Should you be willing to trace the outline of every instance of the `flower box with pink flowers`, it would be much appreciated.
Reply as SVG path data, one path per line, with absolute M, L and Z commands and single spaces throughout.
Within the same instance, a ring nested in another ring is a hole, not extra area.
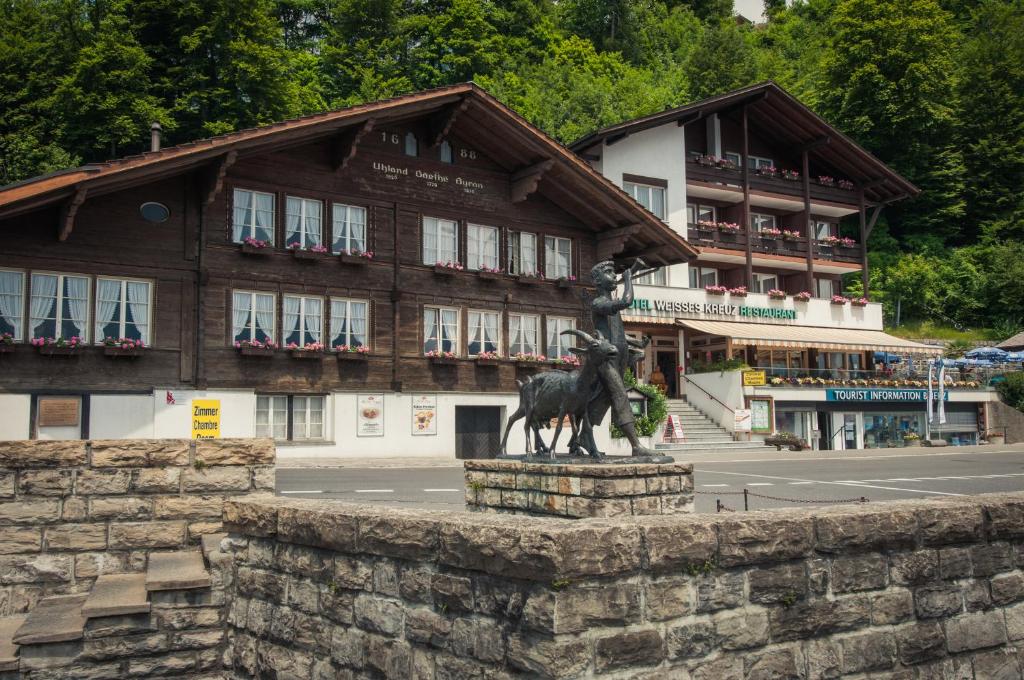
M 477 277 L 483 280 L 496 280 L 502 277 L 504 272 L 499 268 L 493 268 L 483 264 L 477 271 Z
M 794 295 L 794 300 L 801 302 L 809 302 L 813 297 L 810 291 L 802 291 Z
M 277 343 L 270 341 L 261 342 L 257 340 L 234 341 L 234 347 L 239 350 L 240 355 L 248 357 L 271 357 L 278 347 Z
M 292 252 L 293 256 L 297 259 L 307 261 L 314 261 L 323 259 L 329 255 L 329 251 L 325 246 L 318 244 L 304 249 L 298 242 L 287 245 L 287 249 Z
M 517 352 L 510 358 L 518 364 L 536 364 L 546 362 L 547 360 L 544 354 Z
M 521 285 L 530 286 L 537 285 L 542 281 L 541 276 L 537 273 L 521 273 L 516 276 L 516 282 Z
M 570 371 L 576 369 L 581 365 L 581 361 L 575 356 L 570 354 L 566 354 L 556 358 L 551 359 L 551 364 L 556 368 L 561 370 Z
M 557 280 L 557 284 L 559 288 L 571 288 L 575 286 L 577 280 L 574 275 L 568 275 L 570 276 L 561 277 Z
M 725 286 L 719 285 L 708 285 L 704 287 L 707 294 L 714 295 L 718 295 L 723 296 L 727 293 L 729 289 Z
M 103 342 L 105 356 L 118 357 L 138 357 L 144 352 L 146 345 L 141 339 L 106 337 Z
M 51 356 L 70 356 L 76 354 L 78 350 L 84 343 L 83 339 L 78 336 L 73 336 L 69 338 L 57 337 L 51 337 L 33 338 L 29 343 L 38 349 L 39 354 Z
M 832 305 L 843 306 L 851 300 L 841 295 L 833 295 L 830 301 Z
M 454 352 L 448 351 L 432 350 L 427 352 L 426 352 L 424 356 L 429 359 L 432 364 L 439 365 L 453 365 L 458 363 L 458 357 Z
M 10 353 L 14 351 L 14 344 L 15 342 L 13 334 L 9 332 L 0 333 L 0 354 L 6 353 Z
M 785 291 L 778 289 L 772 289 L 767 292 L 769 299 L 776 300 L 782 300 L 786 299 L 787 295 Z
M 733 235 L 741 233 L 743 230 L 740 224 L 728 222 L 720 222 L 716 224 L 718 229 L 721 233 L 728 235 Z
M 272 250 L 271 244 L 267 241 L 255 238 L 250 236 L 243 239 L 240 247 L 242 254 L 253 255 L 258 255 L 262 256 L 271 254 Z
M 362 251 L 355 248 L 350 250 L 344 250 L 339 253 L 339 260 L 341 264 L 361 266 L 367 264 L 374 259 L 374 251 Z
M 477 354 L 474 358 L 477 365 L 495 366 L 498 364 L 500 357 L 497 352 L 491 351 L 484 351 Z
M 434 273 L 443 276 L 452 276 L 464 270 L 464 266 L 459 262 L 439 262 L 441 261 L 435 263 L 433 269 Z
M 783 232 L 776 228 L 772 227 L 768 227 L 761 230 L 759 233 L 762 239 L 766 239 L 773 240 L 777 239 L 783 236 Z
M 851 298 L 850 302 L 852 306 L 861 307 L 866 307 L 870 301 L 865 297 L 857 297 L 855 298 Z
M 747 287 L 743 286 L 728 289 L 728 293 L 732 296 L 737 297 L 747 297 L 748 291 Z
M 783 229 L 781 233 L 783 239 L 787 241 L 798 241 L 803 237 L 796 231 L 787 229 Z
M 362 361 L 366 361 L 370 353 L 370 348 L 365 345 L 352 345 L 344 344 L 333 347 L 337 360 Z
M 308 343 L 301 345 L 294 342 L 286 344 L 286 349 L 290 351 L 292 358 L 303 360 L 322 360 L 324 353 L 324 345 L 318 342 Z

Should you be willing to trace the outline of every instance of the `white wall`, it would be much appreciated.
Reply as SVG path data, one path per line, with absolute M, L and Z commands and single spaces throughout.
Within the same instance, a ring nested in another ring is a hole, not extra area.
M 23 394 L 0 394 L 0 440 L 25 440 L 30 438 L 30 426 L 31 396 Z
M 702 388 L 716 399 L 710 397 L 703 391 L 688 384 L 685 391 L 687 401 L 702 411 L 710 418 L 730 433 L 734 433 L 734 410 L 745 408 L 745 403 L 740 371 L 725 371 L 685 375 L 686 382 Z
M 254 436 L 256 399 L 255 393 L 249 390 L 217 390 L 203 391 L 171 390 L 175 401 L 173 405 L 167 403 L 166 389 L 155 389 L 152 398 L 154 412 L 153 436 L 157 438 L 191 438 L 191 399 L 216 399 L 221 401 L 221 427 L 220 434 L 222 438 Z
M 154 438 L 154 408 L 152 395 L 92 395 L 90 399 L 89 434 L 90 438 L 99 439 Z

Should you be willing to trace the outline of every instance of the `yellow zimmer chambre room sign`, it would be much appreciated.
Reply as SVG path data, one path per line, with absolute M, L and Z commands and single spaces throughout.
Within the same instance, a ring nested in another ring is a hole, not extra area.
M 195 399 L 191 401 L 192 439 L 212 439 L 220 437 L 221 415 L 221 401 L 214 399 Z

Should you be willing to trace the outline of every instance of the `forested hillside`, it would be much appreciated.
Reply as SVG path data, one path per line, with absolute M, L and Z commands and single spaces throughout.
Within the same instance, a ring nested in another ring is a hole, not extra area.
M 1024 0 L 799 0 L 787 8 L 785 0 L 766 0 L 767 24 L 753 27 L 734 20 L 729 0 L 125 0 L 0 0 L 0 185 L 64 167 L 145 150 L 150 121 L 160 121 L 170 144 L 368 100 L 473 79 L 560 141 L 569 142 L 594 128 L 771 78 L 921 187 L 921 197 L 887 208 L 871 240 L 873 298 L 884 300 L 891 317 L 898 302 L 902 318 L 972 329 L 987 325 L 1004 337 L 1019 327 L 1024 311 Z

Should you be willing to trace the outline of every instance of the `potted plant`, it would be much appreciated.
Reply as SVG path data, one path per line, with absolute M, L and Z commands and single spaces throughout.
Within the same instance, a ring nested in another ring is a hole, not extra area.
M 776 300 L 783 300 L 787 297 L 787 293 L 785 291 L 778 289 L 770 289 L 767 294 L 769 299 Z
M 557 280 L 557 284 L 559 288 L 570 288 L 575 286 L 577 280 L 575 275 L 568 275 L 570 276 L 561 277 Z
M 273 356 L 274 352 L 278 347 L 277 343 L 269 340 L 263 342 L 255 340 L 249 340 L 235 341 L 234 346 L 239 352 L 241 356 L 256 357 L 268 357 Z
M 371 349 L 365 345 L 353 345 L 343 344 L 334 346 L 335 357 L 340 360 L 350 360 L 365 361 L 368 357 Z
M 296 242 L 288 245 L 287 249 L 292 252 L 293 256 L 297 259 L 308 261 L 315 261 L 327 255 L 329 251 L 324 245 L 317 244 L 307 248 L 303 248 L 300 243 Z
M 920 435 L 915 432 L 908 431 L 903 434 L 903 443 L 904 447 L 916 447 L 920 446 Z
M 786 241 L 797 241 L 802 238 L 800 234 L 796 231 L 787 229 L 783 229 L 781 234 L 783 239 Z
M 782 169 L 781 172 L 781 176 L 784 180 L 791 181 L 797 181 L 801 179 L 801 175 L 798 171 L 787 169 Z
M 36 347 L 41 355 L 54 356 L 70 356 L 75 354 L 80 346 L 83 344 L 83 340 L 78 336 L 73 336 L 69 338 L 57 337 L 50 337 L 34 338 L 30 341 L 33 346 Z
M 774 166 L 761 166 L 756 169 L 757 174 L 770 177 L 775 177 L 778 173 L 778 169 Z
M 720 285 L 705 285 L 705 291 L 710 295 L 724 296 L 729 290 L 726 286 Z
M 715 230 L 717 226 L 715 221 L 710 221 L 706 220 L 702 220 L 697 222 L 697 230 L 704 232 L 711 232 Z
M 253 255 L 269 255 L 271 250 L 269 241 L 258 239 L 247 235 L 242 241 L 240 247 L 242 254 Z
M 0 333 L 0 353 L 10 353 L 14 351 L 14 336 L 9 332 Z
M 457 357 L 455 353 L 450 351 L 431 350 L 425 353 L 425 357 L 429 359 L 432 364 L 439 365 L 452 365 L 457 363 Z
M 525 272 L 517 275 L 516 280 L 518 284 L 530 286 L 538 284 L 541 281 L 539 273 L 535 272 Z
M 857 245 L 857 241 L 849 237 L 842 237 L 838 239 L 837 244 L 838 245 L 844 248 L 855 248 Z
M 560 357 L 552 358 L 551 360 L 551 364 L 560 369 L 570 371 L 580 366 L 580 359 L 571 354 L 567 354 Z
M 762 239 L 772 240 L 776 240 L 782 236 L 782 231 L 774 227 L 768 227 L 760 231 L 760 235 Z
M 843 306 L 851 301 L 843 295 L 833 295 L 830 301 L 832 305 Z
M 136 357 L 140 356 L 145 348 L 145 343 L 141 340 L 137 340 L 129 338 L 114 338 L 109 336 L 103 339 L 104 353 L 107 356 L 120 357 Z
M 719 222 L 717 225 L 718 230 L 724 234 L 733 235 L 740 233 L 742 231 L 742 227 L 738 223 L 724 222 Z
M 861 307 L 866 307 L 870 301 L 865 297 L 857 297 L 855 298 L 851 298 L 850 302 L 852 306 Z
M 477 354 L 474 358 L 477 365 L 497 365 L 499 358 L 498 352 L 492 351 L 485 351 Z
M 837 181 L 837 186 L 841 189 L 849 191 L 853 191 L 856 187 L 852 181 L 842 179 Z
M 822 176 L 818 176 L 817 180 L 819 184 L 823 186 L 834 187 L 836 183 L 834 178 L 830 176 L 824 175 Z
M 812 299 L 812 294 L 808 291 L 802 291 L 799 293 L 794 295 L 794 300 L 801 302 L 808 302 Z
M 1005 444 L 1005 432 L 1000 430 L 989 430 L 985 432 L 985 438 L 990 444 L 999 446 Z
M 748 290 L 746 286 L 739 286 L 732 288 L 728 289 L 728 293 L 732 296 L 739 297 L 747 297 L 748 293 Z
M 477 271 L 478 278 L 486 280 L 494 280 L 500 278 L 504 271 L 500 268 L 492 268 L 486 265 L 482 265 Z
M 374 251 L 363 251 L 356 249 L 348 249 L 339 252 L 339 263 L 359 266 L 364 265 L 373 260 L 374 256 Z
M 292 358 L 304 360 L 321 360 L 323 356 L 324 346 L 321 342 L 306 343 L 300 346 L 298 343 L 292 342 L 285 347 L 290 351 Z
M 443 276 L 452 276 L 464 270 L 464 266 L 459 262 L 455 262 L 449 261 L 445 262 L 437 261 L 433 267 L 434 273 Z
M 517 367 L 524 367 L 532 365 L 537 365 L 547 361 L 546 357 L 542 354 L 517 352 L 511 357 L 512 361 L 516 363 Z

